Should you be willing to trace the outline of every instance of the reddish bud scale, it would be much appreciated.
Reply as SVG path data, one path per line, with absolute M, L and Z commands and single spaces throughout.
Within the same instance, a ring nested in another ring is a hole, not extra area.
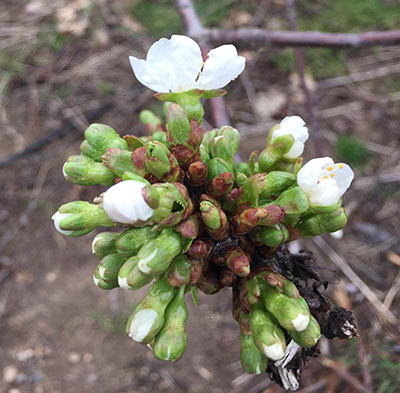
M 205 240 L 196 239 L 192 244 L 187 252 L 188 255 L 193 258 L 202 259 L 208 258 L 212 253 L 214 249 L 214 247 L 210 240 L 205 239 Z
M 146 167 L 145 163 L 146 161 L 146 147 L 141 147 L 136 149 L 136 150 L 132 152 L 132 161 L 135 167 L 136 171 L 137 174 L 143 177 L 145 177 L 150 174 L 150 173 Z
M 238 207 L 242 198 L 243 192 L 243 187 L 239 187 L 241 188 L 235 188 L 231 190 L 231 192 L 226 195 L 223 201 L 224 209 L 230 212 L 234 212 Z
M 238 246 L 231 246 L 225 250 L 225 260 L 227 267 L 231 270 L 237 275 L 241 277 L 246 277 L 250 272 L 250 259 L 248 255 Z
M 198 214 L 193 214 L 176 226 L 175 230 L 179 233 L 183 236 L 183 237 L 191 239 L 195 239 L 198 235 L 199 231 L 200 220 L 198 216 Z
M 220 282 L 222 286 L 225 286 L 229 287 L 233 285 L 235 275 L 234 274 L 232 271 L 226 268 L 224 268 L 219 271 L 219 282 Z
M 255 246 L 250 240 L 247 236 L 238 236 L 238 245 L 247 253 L 251 255 L 255 250 Z
M 190 284 L 193 285 L 197 284 L 199 281 L 202 275 L 203 269 L 201 262 L 197 262 L 199 263 L 192 263 L 190 271 Z
M 216 198 L 221 198 L 227 195 L 232 189 L 234 182 L 233 174 L 230 172 L 225 172 L 217 176 L 210 181 L 207 185 L 206 189 L 208 194 Z
M 245 311 L 242 308 L 240 297 L 240 292 L 237 286 L 236 285 L 232 287 L 232 314 L 233 318 L 237 321 L 239 321 L 239 316 L 241 311 Z
M 187 176 L 189 181 L 191 185 L 200 187 L 206 184 L 208 172 L 208 169 L 205 163 L 201 161 L 195 161 L 189 165 L 187 172 Z
M 248 299 L 248 289 L 247 280 L 243 282 L 243 283 L 240 287 L 239 299 L 241 307 L 241 308 L 247 312 L 252 312 L 250 303 Z
M 197 285 L 197 286 L 200 290 L 206 294 L 214 294 L 218 292 L 222 289 L 222 286 L 218 279 L 218 272 L 216 268 L 215 267 L 211 267 L 204 273 L 203 273 Z
M 301 237 L 300 232 L 296 229 L 286 224 L 283 224 L 287 230 L 289 234 L 289 237 L 287 241 L 288 242 L 299 239 Z
M 212 261 L 215 265 L 219 267 L 223 267 L 227 265 L 226 264 L 224 256 L 218 255 L 213 255 L 212 260 Z
M 171 168 L 172 169 L 159 180 L 162 182 L 182 182 L 184 176 L 184 172 L 179 166 L 177 161 L 175 157 L 171 152 L 168 157 Z
M 271 226 L 277 224 L 285 217 L 285 213 L 279 206 L 275 205 L 271 205 L 263 208 L 251 208 L 244 210 L 244 211 L 233 216 L 232 222 L 234 231 L 237 234 L 246 234 L 258 225 Z

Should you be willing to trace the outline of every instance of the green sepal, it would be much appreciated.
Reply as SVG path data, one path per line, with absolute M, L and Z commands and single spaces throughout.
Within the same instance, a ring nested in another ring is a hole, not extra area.
M 126 258 L 128 258 L 137 254 L 143 245 L 156 238 L 161 232 L 154 231 L 151 226 L 143 226 L 145 227 L 133 228 L 128 229 L 118 236 L 118 237 L 115 241 L 115 246 L 118 254 Z
M 308 348 L 316 345 L 319 339 L 321 334 L 320 327 L 316 319 L 311 315 L 309 326 L 305 330 L 301 332 L 293 331 L 288 331 L 289 335 L 291 336 L 294 341 L 302 347 Z
M 152 184 L 149 181 L 133 172 L 126 171 L 121 175 L 122 180 L 133 180 L 144 183 L 144 184 L 148 185 Z
M 139 270 L 138 265 L 138 259 L 135 255 L 127 260 L 121 267 L 118 273 L 118 282 L 120 287 L 125 289 L 136 290 L 141 288 L 151 282 L 154 276 L 145 275 Z
M 153 352 L 155 357 L 161 360 L 168 360 L 175 362 L 179 360 L 185 351 L 187 344 L 187 335 L 184 327 L 188 317 L 188 311 L 184 300 L 185 290 L 185 286 L 179 287 L 179 289 L 173 300 L 169 304 L 165 312 L 165 321 L 161 330 L 157 335 L 153 347 Z
M 117 252 L 115 244 L 115 240 L 119 235 L 119 233 L 113 232 L 103 232 L 98 234 L 97 234 L 93 240 L 92 245 L 92 252 L 96 258 L 101 260 L 107 255 L 112 254 Z
M 116 253 L 110 254 L 105 256 L 101 261 L 99 265 L 99 270 L 98 270 L 100 278 L 107 281 L 113 281 L 118 280 L 118 273 L 121 267 L 126 260 Z
M 145 144 L 145 142 L 140 138 L 134 135 L 125 135 L 123 138 L 127 143 L 129 151 L 134 151 L 139 148 L 144 146 Z
M 138 253 L 139 263 L 138 265 L 140 270 L 145 274 L 150 275 L 157 275 L 166 271 L 175 257 L 181 253 L 182 249 L 181 240 L 181 236 L 171 228 L 166 228 L 154 239 L 148 242 L 142 247 Z
M 135 167 L 132 161 L 132 154 L 130 151 L 114 148 L 109 148 L 106 152 L 102 157 L 103 164 L 119 177 L 121 177 L 123 173 L 127 171 L 130 172 L 135 172 Z
M 84 155 L 78 155 L 69 157 L 63 168 L 64 175 L 67 180 L 73 183 L 86 186 L 98 184 L 103 185 L 112 185 L 116 177 L 106 166 Z
M 286 343 L 284 334 L 273 321 L 269 313 L 261 309 L 257 309 L 252 312 L 250 319 L 250 327 L 253 334 L 253 339 L 256 346 L 263 355 L 274 361 L 282 359 L 284 357 L 286 349 Z
M 134 307 L 128 320 L 126 329 L 127 333 L 133 340 L 144 343 L 150 343 L 162 328 L 165 320 L 165 311 L 168 305 L 174 297 L 176 292 L 176 288 L 172 287 L 167 281 L 165 277 L 159 279 L 152 284 L 149 289 L 145 298 L 137 304 Z

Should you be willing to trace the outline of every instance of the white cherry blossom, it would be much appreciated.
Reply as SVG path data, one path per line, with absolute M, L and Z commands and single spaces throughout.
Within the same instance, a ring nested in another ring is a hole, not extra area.
M 297 116 L 288 116 L 283 119 L 280 124 L 278 128 L 274 130 L 272 135 L 271 142 L 273 142 L 277 137 L 285 135 L 292 135 L 294 139 L 294 143 L 289 151 L 283 157 L 290 159 L 295 159 L 299 157 L 303 152 L 304 148 L 304 143 L 308 140 L 309 136 L 308 129 L 305 125 L 304 121 L 301 117 Z
M 109 188 L 104 194 L 103 199 L 103 208 L 112 221 L 121 223 L 134 224 L 140 221 L 143 222 L 149 219 L 153 215 L 153 210 L 145 201 L 142 194 L 142 189 L 147 184 L 134 180 L 126 180 L 118 183 Z
M 324 157 L 322 158 L 312 159 L 301 168 L 297 175 L 297 183 L 307 195 L 310 201 L 310 204 L 316 206 L 328 206 L 337 203 L 341 197 L 349 187 L 354 177 L 354 173 L 348 164 L 336 163 L 329 157 Z
M 207 59 L 204 63 L 199 45 L 191 38 L 181 35 L 172 35 L 171 39 L 162 38 L 151 46 L 147 54 L 146 60 L 141 59 L 131 56 L 129 58 L 135 76 L 142 84 L 157 92 L 182 92 L 194 89 L 210 90 L 222 88 L 241 73 L 245 66 L 245 58 L 238 55 L 234 45 L 223 45 L 212 50 L 207 55 Z

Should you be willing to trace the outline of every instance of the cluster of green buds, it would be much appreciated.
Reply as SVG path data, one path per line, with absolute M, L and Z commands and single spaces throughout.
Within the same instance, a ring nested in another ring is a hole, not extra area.
M 273 256 L 281 246 L 293 240 L 341 230 L 347 221 L 340 199 L 353 180 L 353 171 L 345 164 L 336 164 L 328 157 L 311 160 L 303 166 L 301 155 L 309 133 L 304 122 L 299 116 L 289 116 L 269 131 L 266 148 L 258 155 L 253 153 L 248 162 L 235 162 L 234 158 L 239 149 L 239 131 L 229 125 L 204 132 L 202 126 L 203 111 L 200 99 L 223 94 L 216 81 L 211 90 L 194 88 L 199 78 L 206 84 L 207 61 L 189 91 L 172 90 L 156 94 L 157 98 L 166 101 L 164 118 L 148 110 L 141 111 L 140 118 L 149 133 L 145 136 L 126 135 L 122 137 L 110 127 L 102 124 L 92 124 L 86 131 L 80 155 L 69 157 L 63 168 L 64 177 L 73 183 L 86 186 L 98 184 L 109 187 L 91 203 L 84 201 L 69 202 L 61 206 L 53 217 L 56 229 L 67 236 L 82 236 L 99 227 L 109 227 L 108 231 L 97 233 L 92 244 L 92 252 L 100 261 L 93 275 L 94 283 L 101 289 L 121 288 L 134 291 L 151 283 L 146 296 L 133 309 L 127 325 L 127 333 L 134 340 L 148 345 L 158 359 L 176 361 L 182 356 L 187 344 L 185 324 L 189 316 L 184 297 L 189 291 L 197 305 L 197 290 L 214 295 L 225 287 L 233 287 L 233 314 L 240 326 L 241 360 L 244 370 L 249 373 L 261 373 L 267 368 L 268 360 L 276 361 L 284 358 L 288 337 L 302 347 L 315 347 L 320 335 L 320 327 L 294 284 L 269 266 L 258 266 L 259 255 Z M 132 64 L 139 80 L 146 85 L 161 86 L 164 80 L 152 80 L 161 73 L 148 73 L 139 59 L 133 59 Z M 170 40 L 188 44 L 188 37 L 175 36 Z M 236 67 L 243 69 L 245 64 L 238 57 L 235 49 Z M 170 45 L 161 40 L 154 45 Z M 149 53 L 147 62 L 153 67 Z

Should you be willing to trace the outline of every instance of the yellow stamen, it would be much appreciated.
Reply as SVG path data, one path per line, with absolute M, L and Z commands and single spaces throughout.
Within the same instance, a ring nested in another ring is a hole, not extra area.
M 329 177 L 330 176 L 327 175 L 323 176 L 323 179 L 328 179 Z
M 331 171 L 335 168 L 332 166 L 331 166 L 327 167 L 328 172 L 329 171 Z
M 329 175 L 332 177 L 333 177 L 336 175 L 334 174 Z
M 343 164 L 339 164 L 339 168 L 342 169 L 343 169 Z

